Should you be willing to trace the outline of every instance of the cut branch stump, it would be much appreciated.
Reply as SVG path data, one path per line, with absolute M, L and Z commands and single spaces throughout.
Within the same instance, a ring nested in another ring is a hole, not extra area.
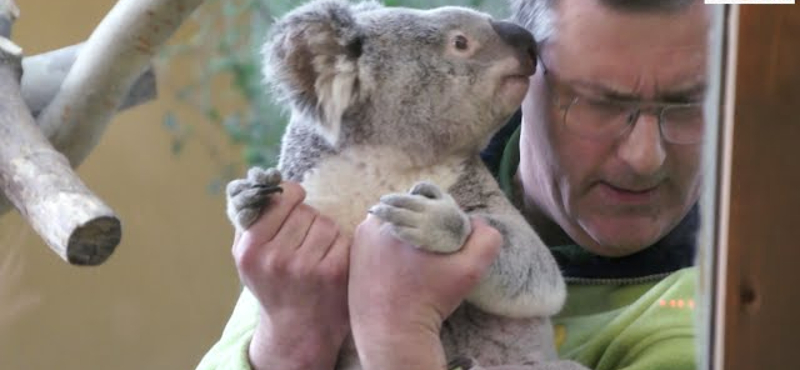
M 0 37 L 0 184 L 7 197 L 54 252 L 70 263 L 78 265 L 98 265 L 111 255 L 121 238 L 121 223 L 111 209 L 89 191 L 73 171 L 66 158 L 53 147 L 37 126 L 20 93 L 21 59 L 21 49 L 4 37 Z
M 21 49 L 10 40 L 11 27 L 20 13 L 13 0 L 0 0 L 0 188 L 6 197 L 0 196 L 0 216 L 13 205 L 56 253 L 68 262 L 78 265 L 96 265 L 106 261 L 121 240 L 121 223 L 112 210 L 87 188 L 71 168 L 80 164 L 95 147 L 116 111 L 151 99 L 156 94 L 150 59 L 203 0 L 119 0 L 84 44 L 70 47 L 23 60 Z M 21 79 L 23 64 L 26 72 L 25 80 Z

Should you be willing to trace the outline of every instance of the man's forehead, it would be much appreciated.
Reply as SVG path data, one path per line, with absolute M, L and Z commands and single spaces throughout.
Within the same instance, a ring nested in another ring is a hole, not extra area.
M 588 88 L 647 98 L 686 92 L 702 93 L 706 80 L 708 41 L 710 21 L 708 10 L 702 3 L 688 6 L 678 12 L 651 11 L 647 12 L 622 12 L 610 8 L 597 1 L 561 0 L 558 6 L 554 37 L 544 42 L 541 49 L 546 64 L 572 83 L 582 85 Z
M 630 98 L 651 99 L 672 98 L 676 95 L 686 97 L 700 97 L 705 91 L 707 80 L 707 62 L 704 48 L 673 54 L 652 52 L 645 58 L 638 57 L 635 50 L 626 55 L 622 53 L 608 55 L 584 53 L 551 52 L 557 48 L 546 48 L 542 59 L 547 63 L 547 67 L 569 84 L 598 95 L 612 95 L 617 98 Z

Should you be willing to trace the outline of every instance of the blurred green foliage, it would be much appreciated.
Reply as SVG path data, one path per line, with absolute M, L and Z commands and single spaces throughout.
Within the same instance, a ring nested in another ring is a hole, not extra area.
M 211 182 L 210 191 L 216 191 L 229 179 L 237 175 L 237 168 L 253 166 L 274 166 L 277 162 L 280 139 L 287 121 L 284 109 L 275 105 L 262 84 L 260 49 L 271 22 L 303 2 L 284 0 L 209 0 L 193 14 L 191 21 L 198 29 L 187 43 L 169 46 L 161 54 L 161 60 L 167 63 L 174 58 L 187 57 L 205 62 L 200 63 L 192 83 L 178 88 L 177 97 L 182 103 L 189 105 L 242 149 L 241 158 L 234 159 L 232 163 L 224 163 L 213 147 L 208 153 L 220 168 L 220 176 Z M 384 0 L 384 5 L 424 8 L 452 5 L 468 6 L 501 17 L 506 15 L 506 0 Z M 164 117 L 163 126 L 171 136 L 173 154 L 179 154 L 188 140 L 200 140 L 193 132 L 192 127 L 171 113 Z M 222 110 L 221 106 L 239 106 L 239 108 Z

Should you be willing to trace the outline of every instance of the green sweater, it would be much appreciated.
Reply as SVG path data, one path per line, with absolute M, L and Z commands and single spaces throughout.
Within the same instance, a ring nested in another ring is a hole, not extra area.
M 662 369 L 679 370 L 696 369 L 695 358 L 693 316 L 696 304 L 694 300 L 696 273 L 694 268 L 687 268 L 674 273 L 658 281 L 638 283 L 592 284 L 569 283 L 567 303 L 559 315 L 553 320 L 556 344 L 561 358 L 574 360 L 596 370 L 658 370 Z
M 248 358 L 248 347 L 258 321 L 259 302 L 246 287 L 242 292 L 220 339 L 206 354 L 196 370 L 251 370 Z
M 554 320 L 555 341 L 561 358 L 576 360 L 594 370 L 689 370 L 695 368 L 695 358 L 693 316 L 696 304 L 694 300 L 696 273 L 694 268 L 685 268 L 690 264 L 693 248 L 687 240 L 693 238 L 694 225 L 689 222 L 688 232 L 680 232 L 683 238 L 668 237 L 668 242 L 658 244 L 634 256 L 612 259 L 592 255 L 577 246 L 561 246 L 552 248 L 568 282 L 568 297 L 564 308 Z M 244 289 L 220 339 L 203 358 L 197 369 L 238 369 L 245 370 L 250 368 L 247 358 L 247 348 L 257 322 L 258 302 L 248 290 Z M 497 178 L 507 194 L 511 194 L 511 178 L 519 160 L 519 129 L 505 144 Z
M 659 281 L 631 284 L 570 284 L 567 302 L 561 313 L 554 319 L 556 344 L 562 358 L 575 360 L 594 370 L 658 370 L 662 369 L 686 370 L 695 368 L 694 330 L 693 326 L 695 273 L 694 267 L 678 271 Z M 197 370 L 250 369 L 247 357 L 247 346 L 257 323 L 258 303 L 252 294 L 245 288 L 220 339 L 205 356 Z

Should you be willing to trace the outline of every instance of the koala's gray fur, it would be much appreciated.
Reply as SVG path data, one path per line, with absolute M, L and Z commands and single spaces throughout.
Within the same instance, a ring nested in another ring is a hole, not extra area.
M 354 4 L 342 0 L 317 0 L 299 7 L 276 22 L 264 49 L 266 78 L 280 100 L 291 109 L 291 120 L 283 139 L 279 168 L 285 179 L 301 182 L 307 193 L 306 202 L 335 220 L 350 235 L 368 211 L 379 216 L 394 235 L 412 244 L 434 252 L 447 253 L 459 250 L 471 231 L 469 217 L 481 217 L 501 232 L 505 241 L 499 257 L 467 300 L 444 324 L 442 338 L 448 357 L 463 355 L 474 357 L 483 365 L 529 365 L 537 369 L 579 369 L 580 365 L 556 360 L 549 318 L 562 307 L 566 288 L 554 259 L 518 211 L 510 204 L 478 156 L 492 135 L 517 109 L 527 89 L 528 78 L 534 71 L 534 42 L 526 31 L 467 8 L 445 7 L 425 11 L 386 7 L 372 0 Z M 266 191 L 281 180 L 276 171 L 251 170 L 247 179 L 233 181 L 228 188 L 228 214 L 236 228 L 245 229 L 257 219 Z M 358 368 L 357 357 L 345 346 L 338 368 Z

